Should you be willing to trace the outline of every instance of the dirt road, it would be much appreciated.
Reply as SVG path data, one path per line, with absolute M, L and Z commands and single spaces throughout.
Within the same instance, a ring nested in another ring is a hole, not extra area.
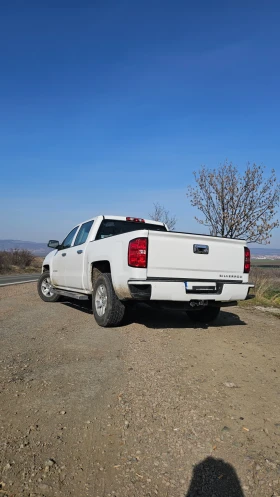
M 280 319 L 260 311 L 232 308 L 230 312 L 223 312 L 215 325 L 195 329 L 183 313 L 155 312 L 140 307 L 132 316 L 133 322 L 117 329 L 101 329 L 95 323 L 89 308 L 67 302 L 51 304 L 42 302 L 37 296 L 35 283 L 0 289 L 0 371 L 2 383 L 0 403 L 1 419 L 0 496 L 127 497 L 139 496 L 180 497 L 268 497 L 280 495 L 280 396 L 279 363 Z

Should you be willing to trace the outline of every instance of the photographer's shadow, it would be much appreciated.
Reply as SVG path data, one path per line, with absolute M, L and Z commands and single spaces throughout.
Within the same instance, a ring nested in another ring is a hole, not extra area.
M 245 497 L 241 487 L 241 485 L 234 467 L 220 459 L 216 459 L 212 457 L 208 457 L 200 463 L 195 466 L 193 470 L 193 474 L 189 489 L 185 497 Z

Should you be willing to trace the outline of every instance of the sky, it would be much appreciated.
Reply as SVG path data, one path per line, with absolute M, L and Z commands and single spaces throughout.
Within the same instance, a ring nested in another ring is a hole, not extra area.
M 216 167 L 227 159 L 243 169 L 248 161 L 274 168 L 280 177 L 280 141 L 279 137 L 280 107 L 279 89 L 280 85 L 280 7 L 277 1 L 233 2 L 207 0 L 194 2 L 184 1 L 96 1 L 78 3 L 70 0 L 66 2 L 40 2 L 41 8 L 30 2 L 16 2 L 12 8 L 2 7 L 0 25 L 0 239 L 17 239 L 43 242 L 51 238 L 61 240 L 77 223 L 100 214 L 109 214 L 147 217 L 153 209 L 153 202 L 159 202 L 178 218 L 177 229 L 182 231 L 201 232 L 201 227 L 194 219 L 195 212 L 186 196 L 187 186 L 193 183 L 193 172 L 201 166 Z M 271 248 L 280 247 L 280 228 L 273 233 Z

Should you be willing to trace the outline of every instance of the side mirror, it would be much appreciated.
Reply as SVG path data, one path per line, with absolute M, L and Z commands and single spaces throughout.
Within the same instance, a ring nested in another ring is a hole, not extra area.
M 48 247 L 55 249 L 58 248 L 60 244 L 59 245 L 59 241 L 55 240 L 49 240 L 48 245 Z

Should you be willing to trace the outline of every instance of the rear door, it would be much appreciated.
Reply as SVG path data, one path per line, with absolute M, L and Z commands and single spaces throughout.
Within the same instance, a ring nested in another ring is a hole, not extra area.
M 167 232 L 159 232 L 149 231 L 148 260 L 147 276 L 152 278 L 183 279 L 202 280 L 206 279 L 219 280 L 227 280 L 242 281 L 244 266 L 244 241 L 200 235 L 195 235 L 183 233 Z
M 77 234 L 74 241 L 73 246 L 68 249 L 65 266 L 64 281 L 64 286 L 68 288 L 79 289 L 83 289 L 83 279 L 85 268 L 85 253 L 89 235 L 94 222 L 94 219 L 86 222 L 81 225 Z

